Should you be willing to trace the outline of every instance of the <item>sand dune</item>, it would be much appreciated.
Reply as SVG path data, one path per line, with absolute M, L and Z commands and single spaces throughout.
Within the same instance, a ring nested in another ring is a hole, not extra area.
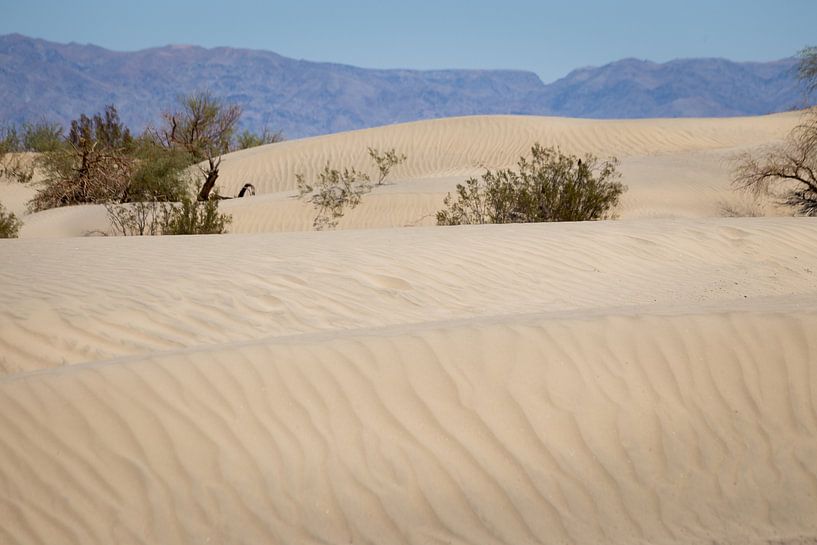
M 188 543 L 192 542 L 369 543 L 749 543 L 817 537 L 817 375 L 815 368 L 817 221 L 759 218 L 469 227 L 220 237 L 108 238 L 14 241 L 3 247 L 10 264 L 0 275 L 4 379 L 0 379 L 0 481 L 7 521 L 0 535 L 9 543 Z
M 355 329 L 492 315 L 614 308 L 711 304 L 772 296 L 803 297 L 813 293 L 817 268 L 817 222 L 804 218 L 669 220 L 387 230 L 296 233 L 278 237 L 255 235 L 220 237 L 95 238 L 7 242 L 3 249 L 8 264 L 0 270 L 0 367 L 7 373 L 194 346 L 328 330 Z
M 0 240 L 0 545 L 258 543 L 337 544 L 702 544 L 817 544 L 817 269 L 817 222 L 813 217 L 717 218 L 717 198 L 728 198 L 729 162 L 735 154 L 778 142 L 798 119 L 793 113 L 756 118 L 717 120 L 593 121 L 508 117 L 437 120 L 278 144 L 225 156 L 220 184 L 228 194 L 252 180 L 260 195 L 225 202 L 235 235 L 186 237 L 80 237 L 106 226 L 103 206 L 81 206 L 27 215 L 22 240 Z M 618 221 L 527 225 L 429 227 L 445 192 L 484 166 L 507 167 L 534 141 L 572 151 L 619 155 L 629 190 Z M 292 197 L 294 174 L 326 163 L 365 168 L 367 146 L 396 147 L 411 159 L 395 171 L 395 183 L 377 189 L 332 232 L 310 232 L 310 209 Z M 21 188 L 0 187 L 18 207 L 25 201 Z
M 252 198 L 226 202 L 223 208 L 233 216 L 232 233 L 248 233 L 311 230 L 313 215 L 312 208 L 294 198 L 298 172 L 311 179 L 328 163 L 336 168 L 355 168 L 374 175 L 375 169 L 366 148 L 395 149 L 408 156 L 408 161 L 394 169 L 388 185 L 376 188 L 358 208 L 345 215 L 338 228 L 349 229 L 434 225 L 434 213 L 441 208 L 444 196 L 467 177 L 481 175 L 486 167 L 492 169 L 513 167 L 535 142 L 580 155 L 589 152 L 601 157 L 616 156 L 621 160 L 620 170 L 629 189 L 618 212 L 622 219 L 651 218 L 708 217 L 719 216 L 721 203 L 741 201 L 730 187 L 735 158 L 744 152 L 779 142 L 800 119 L 798 112 L 758 117 L 717 119 L 593 120 L 521 116 L 480 116 L 424 121 L 280 143 L 224 155 L 218 186 L 223 195 L 234 196 L 247 181 L 254 184 L 259 194 Z M 110 229 L 104 212 L 99 208 L 92 212 L 61 210 L 26 217 L 22 237 L 81 236 Z M 768 215 L 781 213 L 769 208 Z M 5 200 L 0 186 L 0 202 Z
M 0 534 L 9 543 L 735 543 L 767 543 L 817 535 L 817 382 L 813 370 L 815 311 L 784 308 L 685 315 L 614 315 L 554 320 L 537 316 L 481 320 L 409 330 L 372 331 L 247 343 L 74 366 L 61 371 L 17 376 L 0 382 L 0 416 L 4 431 L 0 440 L 0 478 L 6 522 Z

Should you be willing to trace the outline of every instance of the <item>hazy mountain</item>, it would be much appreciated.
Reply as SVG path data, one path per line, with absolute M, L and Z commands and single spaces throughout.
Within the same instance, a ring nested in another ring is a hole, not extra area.
M 0 122 L 20 123 L 45 117 L 66 123 L 81 113 L 99 112 L 105 104 L 115 103 L 126 123 L 137 129 L 156 122 L 159 111 L 172 107 L 177 95 L 204 88 L 244 107 L 243 125 L 257 131 L 265 126 L 283 132 L 291 138 L 428 118 L 462 115 L 504 113 L 593 117 L 718 116 L 761 114 L 789 109 L 800 104 L 801 96 L 794 77 L 794 59 L 765 63 L 738 63 L 717 59 L 678 60 L 663 64 L 628 59 L 597 68 L 582 68 L 547 86 L 532 72 L 497 70 L 377 70 L 291 59 L 271 52 L 228 48 L 207 49 L 194 46 L 170 46 L 133 52 L 117 52 L 91 45 L 59 44 L 14 34 L 0 37 Z
M 546 104 L 550 110 L 565 116 L 610 118 L 675 117 L 714 117 L 762 114 L 786 110 L 802 105 L 802 92 L 796 80 L 796 58 L 765 63 L 739 63 L 721 59 L 680 59 L 661 64 L 642 60 L 626 59 L 603 66 L 576 70 L 526 99 L 525 105 Z

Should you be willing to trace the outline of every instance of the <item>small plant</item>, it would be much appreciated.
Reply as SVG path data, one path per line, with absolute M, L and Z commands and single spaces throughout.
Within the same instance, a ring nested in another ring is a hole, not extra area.
M 56 151 L 64 145 L 63 127 L 57 123 L 49 122 L 44 120 L 36 123 L 24 123 L 22 133 L 22 147 L 24 151 L 28 151 L 42 153 Z
M 111 227 L 114 233 L 124 236 L 223 234 L 232 220 L 231 215 L 219 213 L 219 202 L 217 193 L 214 193 L 213 198 L 207 201 L 195 201 L 186 195 L 178 202 L 161 202 L 156 200 L 127 203 L 109 203 L 105 205 Z
M 360 203 L 364 195 L 373 190 L 370 175 L 358 171 L 353 168 L 341 171 L 331 168 L 328 163 L 318 175 L 318 180 L 314 183 L 308 183 L 303 174 L 297 174 L 296 179 L 298 190 L 298 198 L 303 199 L 312 204 L 316 210 L 316 215 L 313 221 L 313 227 L 318 230 L 335 228 L 347 209 L 353 209 Z M 393 167 L 402 163 L 407 159 L 405 154 L 397 154 L 394 148 L 383 153 L 378 150 L 370 147 L 368 153 L 377 166 L 379 174 L 375 185 L 382 185 Z
M 388 175 L 393 167 L 401 164 L 406 161 L 407 157 L 405 154 L 397 154 L 394 148 L 393 148 L 382 153 L 377 149 L 369 147 L 368 152 L 373 161 L 376 163 L 379 173 L 378 179 L 375 185 L 382 185 Z
M 345 169 L 341 171 L 332 168 L 327 164 L 322 172 L 318 173 L 318 180 L 313 184 L 308 184 L 302 174 L 296 175 L 298 190 L 298 198 L 303 199 L 312 204 L 317 212 L 313 222 L 313 227 L 317 230 L 336 227 L 340 219 L 344 214 L 346 209 L 353 209 L 361 202 L 363 195 L 371 191 L 372 186 L 369 176 L 354 169 Z
M 487 170 L 480 180 L 472 178 L 456 187 L 456 198 L 449 193 L 444 200 L 445 208 L 437 213 L 437 225 L 571 221 L 583 221 L 609 218 L 626 186 L 618 182 L 617 161 L 614 157 L 604 162 L 589 154 L 581 158 L 535 144 L 531 149 L 531 158 L 520 157 L 517 171 L 509 169 L 494 172 Z
M 246 129 L 237 135 L 234 143 L 232 147 L 233 150 L 243 150 L 263 145 L 281 142 L 285 140 L 282 131 L 270 132 L 266 127 L 261 134 L 253 133 Z
M 217 193 L 214 194 L 212 199 L 205 201 L 195 201 L 186 196 L 180 203 L 168 203 L 163 206 L 161 234 L 168 235 L 182 235 L 221 234 L 226 232 L 226 228 L 232 221 L 232 216 L 225 214 L 219 213 L 219 202 Z
M 162 221 L 165 216 L 165 207 L 170 204 L 152 201 L 137 202 L 124 204 L 108 203 L 105 206 L 111 226 L 115 234 L 127 236 L 162 235 Z
M 0 202 L 0 238 L 17 238 L 23 222 L 13 213 L 7 212 L 2 204 Z
M 749 198 L 741 199 L 733 199 L 727 200 L 723 199 L 718 202 L 719 213 L 721 217 L 761 217 L 767 215 L 767 203 L 759 196 L 750 195 Z
M 0 179 L 7 179 L 23 183 L 31 181 L 34 171 L 32 162 L 27 160 L 22 153 L 24 150 L 22 142 L 17 130 L 13 125 L 0 130 Z
M 32 181 L 34 174 L 34 161 L 27 158 L 22 154 L 13 153 L 0 157 L 0 179 L 7 179 L 19 183 L 25 184 Z

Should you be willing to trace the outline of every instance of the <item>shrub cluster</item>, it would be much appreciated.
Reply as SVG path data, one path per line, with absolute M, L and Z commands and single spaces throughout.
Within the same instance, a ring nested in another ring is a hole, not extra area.
M 140 201 L 123 204 L 106 203 L 106 208 L 110 223 L 115 233 L 125 236 L 223 234 L 232 220 L 232 216 L 218 212 L 218 198 L 205 201 L 194 201 L 189 196 L 185 196 L 178 202 Z
M 0 205 L 0 238 L 16 238 L 22 225 L 22 221 L 18 219 L 14 213 L 7 212 L 1 202 Z
M 520 157 L 517 170 L 510 169 L 486 172 L 480 179 L 472 178 L 457 186 L 455 196 L 448 194 L 444 201 L 445 208 L 437 213 L 437 225 L 581 221 L 610 218 L 610 212 L 617 204 L 626 187 L 618 181 L 617 161 L 614 157 L 602 162 L 592 155 L 587 155 L 582 158 L 561 153 L 558 149 L 548 148 L 535 144 L 531 149 L 531 158 Z
M 246 130 L 236 136 L 235 128 L 241 113 L 240 107 L 224 103 L 206 91 L 179 98 L 179 109 L 163 114 L 164 126 L 147 130 L 136 138 L 122 122 L 113 104 L 93 116 L 83 115 L 72 121 L 68 133 L 64 135 L 61 127 L 45 122 L 0 130 L 0 175 L 24 182 L 31 181 L 35 167 L 22 160 L 19 152 L 30 151 L 39 152 L 35 165 L 43 173 L 43 181 L 29 205 L 30 211 L 42 211 L 50 208 L 89 203 L 106 204 L 113 231 L 124 234 L 196 234 L 224 232 L 231 218 L 218 212 L 218 193 L 214 190 L 222 153 L 283 140 L 281 133 L 264 132 L 258 136 Z M 188 198 L 195 183 L 195 165 L 199 165 L 204 179 L 198 191 L 198 205 Z

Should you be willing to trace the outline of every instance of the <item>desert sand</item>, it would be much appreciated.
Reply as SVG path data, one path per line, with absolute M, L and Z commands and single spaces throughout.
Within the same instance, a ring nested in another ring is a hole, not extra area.
M 219 185 L 229 196 L 251 181 L 259 195 L 222 204 L 235 219 L 229 235 L 186 237 L 82 237 L 106 228 L 104 208 L 83 206 L 26 215 L 21 239 L 0 241 L 0 544 L 372 543 L 451 544 L 731 544 L 817 544 L 817 221 L 763 209 L 776 217 L 718 218 L 720 203 L 741 201 L 728 187 L 734 158 L 779 142 L 797 121 L 796 113 L 752 118 L 689 120 L 598 121 L 527 117 L 478 117 L 428 121 L 275 144 L 225 156 Z M 533 142 L 618 158 L 628 188 L 616 221 L 436 228 L 432 216 L 454 184 L 487 168 L 511 167 Z M 408 159 L 333 231 L 311 232 L 311 209 L 293 198 L 296 172 L 312 175 L 325 164 L 370 169 L 366 146 L 405 152 Z M 0 200 L 23 212 L 26 189 L 0 184 Z

